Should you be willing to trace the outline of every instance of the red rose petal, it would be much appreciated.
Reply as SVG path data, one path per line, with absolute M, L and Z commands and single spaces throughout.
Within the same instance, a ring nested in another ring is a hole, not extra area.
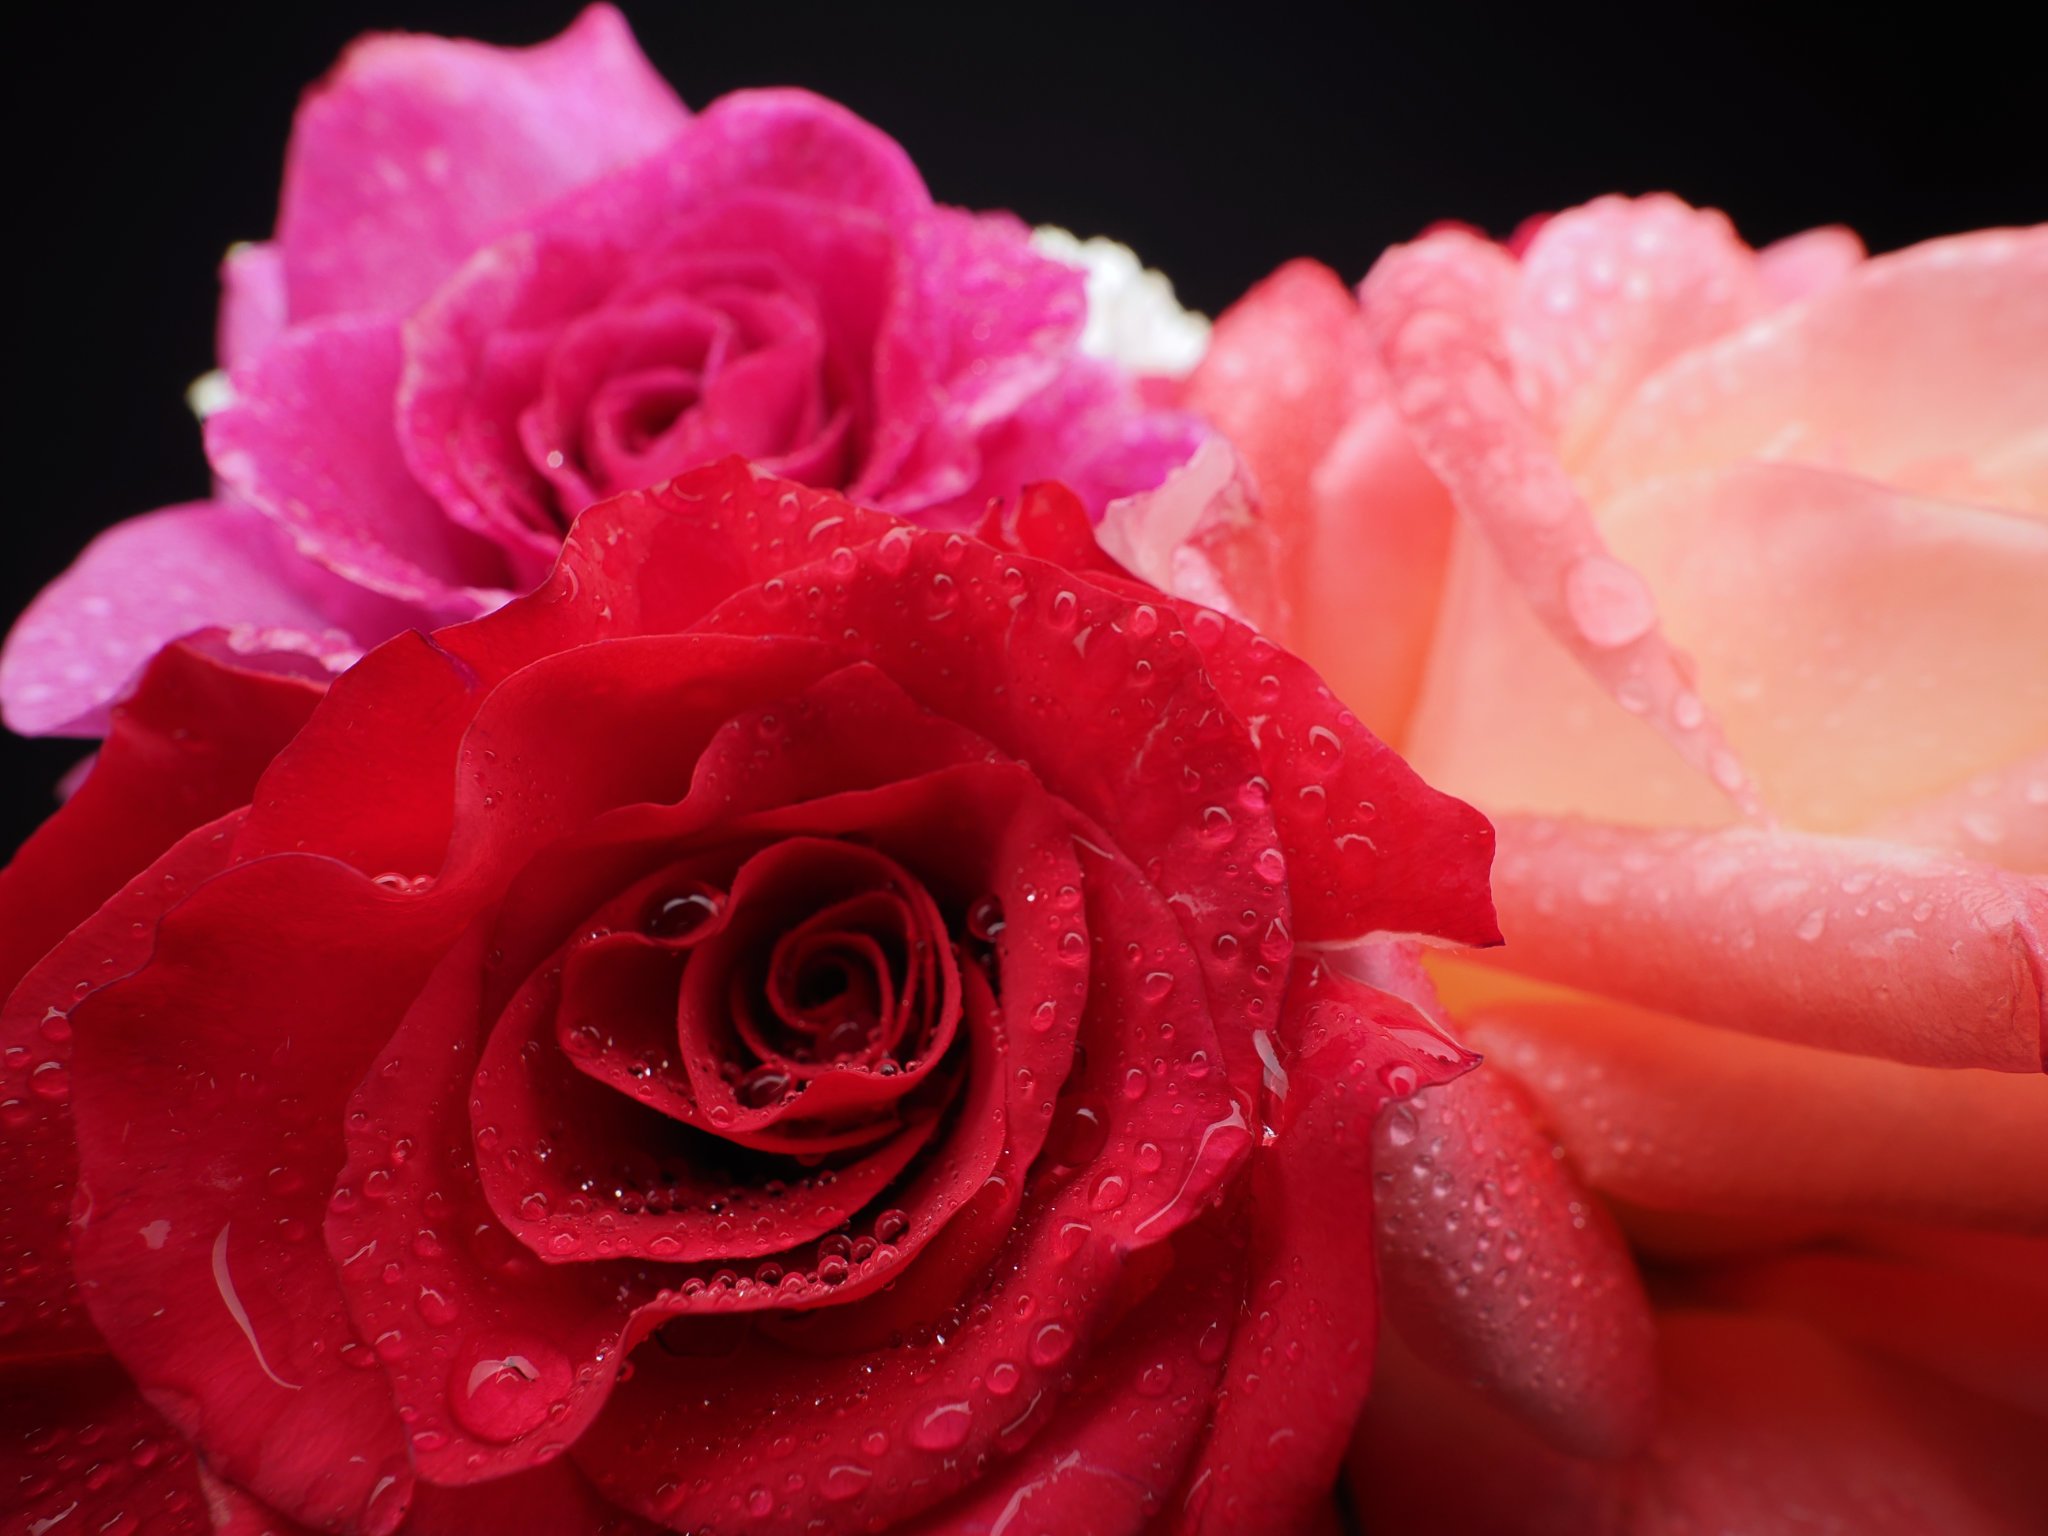
M 406 1536 L 473 1536 L 480 1531 L 541 1531 L 550 1536 L 652 1536 L 657 1529 L 602 1499 L 572 1464 L 559 1459 L 532 1470 L 486 1482 L 453 1487 L 424 1483 L 416 1486 L 402 1529 Z M 315 1536 L 309 1528 L 285 1518 L 246 1492 L 212 1475 L 202 1464 L 198 1472 L 213 1519 L 212 1536 Z
M 283 852 L 309 851 L 341 859 L 373 875 L 391 873 L 410 880 L 439 871 L 451 826 L 448 787 L 455 753 L 482 689 L 476 674 L 424 636 L 408 632 L 380 646 L 333 683 L 296 738 L 275 756 L 250 798 L 250 814 L 238 837 L 237 854 L 245 860 Z
M 65 1013 L 80 999 L 78 988 L 122 975 L 147 956 L 155 916 L 225 861 L 225 849 L 208 838 L 154 868 L 149 868 L 177 839 L 245 801 L 261 770 L 304 720 L 320 694 L 314 684 L 280 674 L 235 668 L 188 643 L 164 650 L 145 673 L 133 696 L 115 709 L 109 734 L 85 782 L 0 873 L 0 986 L 12 992 L 0 1021 L 0 1330 L 0 1357 L 97 1348 L 90 1321 L 76 1304 L 68 1231 L 76 1157 L 69 1108 L 72 1028 Z
M 1026 1175 L 1030 1144 L 999 1168 L 992 1223 L 967 1210 L 898 1279 L 899 1290 L 860 1307 L 820 1309 L 809 1330 L 716 1335 L 686 1361 L 644 1349 L 600 1426 L 578 1444 L 576 1457 L 615 1498 L 679 1528 L 711 1518 L 719 1493 L 773 1453 L 767 1442 L 809 1447 L 792 1466 L 806 1481 L 769 1515 L 767 1529 L 802 1529 L 804 1519 L 901 1520 L 961 1486 L 984 1451 L 1020 1449 L 1046 1426 L 1112 1308 L 1128 1255 L 1161 1244 L 1208 1208 L 1251 1146 L 1251 1128 L 1218 1063 L 1197 959 L 1168 906 L 1125 860 L 1090 853 L 1074 907 L 1063 911 L 1057 893 L 1043 915 L 1006 903 L 1005 941 L 1048 946 L 1061 957 L 1084 900 L 1087 934 L 1115 935 L 1091 947 L 1084 1063 L 1052 1107 L 1052 1139 Z M 845 1376 L 865 1406 L 852 1419 L 817 1367 L 820 1352 L 859 1351 L 860 1368 Z M 905 1347 L 874 1336 L 881 1315 L 905 1326 L 894 1338 L 945 1336 L 944 1348 Z M 958 1227 L 973 1263 L 964 1270 L 947 1249 Z M 980 1245 L 1008 1229 L 1007 1252 L 988 1257 Z M 911 826 L 941 839 L 945 824 L 920 815 Z M 913 1195 L 902 1207 L 915 1223 L 928 1202 Z M 1028 1035 L 1012 1026 L 1007 1068 Z M 1035 1083 L 1027 1105 L 1046 1102 L 1051 1084 Z M 721 1468 L 700 1493 L 692 1470 Z M 977 1060 L 969 1082 L 978 1086 L 986 1064 Z
M 77 1275 L 96 1324 L 153 1403 L 203 1447 L 212 1465 L 294 1519 L 388 1531 L 400 1512 L 409 1477 L 400 1425 L 381 1376 L 351 1367 L 349 1353 L 368 1349 L 352 1337 L 338 1281 L 316 1236 L 332 1179 L 344 1161 L 341 1118 L 346 1098 L 449 938 L 406 899 L 327 859 L 281 855 L 216 874 L 164 917 L 147 965 L 91 995 L 73 1012 L 81 1204 L 75 1223 Z
M 197 1459 L 191 1447 L 143 1398 L 116 1364 L 103 1359 L 67 1362 L 8 1376 L 8 1391 L 0 1400 L 0 1503 L 28 1536 L 134 1532 L 154 1536 L 204 1536 L 214 1530 L 199 1483 Z
M 1023 556 L 1005 557 L 976 540 L 894 525 L 875 541 L 837 553 L 804 575 L 801 603 L 763 588 L 742 592 L 702 622 L 723 632 L 815 634 L 848 660 L 871 660 L 915 699 L 1025 762 L 1106 833 L 1171 900 L 1195 944 L 1233 1077 L 1256 1075 L 1248 1022 L 1277 1016 L 1280 976 L 1272 967 L 1292 949 L 1284 903 L 1288 864 L 1273 830 L 1270 789 L 1243 733 L 1207 679 L 1198 650 L 1167 605 L 1133 602 L 1060 569 Z M 990 674 L 1007 678 L 1000 690 L 985 686 Z
M 1220 1216 L 1175 1238 L 1173 1268 L 1158 1289 L 1137 1299 L 1124 1325 L 1089 1357 L 1088 1377 L 1052 1423 L 1020 1453 L 992 1469 L 952 1503 L 906 1528 L 919 1535 L 1084 1530 L 1095 1536 L 1155 1531 L 1196 1447 L 1222 1367 L 1222 1346 L 1239 1304 L 1243 1256 L 1215 1230 L 1228 1221 Z
M 13 993 L 0 1020 L 0 1160 L 0 1255 L 0 1360 L 97 1352 L 102 1346 L 77 1292 L 71 1223 L 78 1158 L 70 1105 L 74 1079 L 72 1012 L 87 993 L 147 962 L 155 941 L 155 925 L 165 908 L 226 865 L 239 812 L 194 830 L 119 891 L 51 951 Z
M 123 884 L 188 831 L 248 802 L 259 775 L 302 725 L 322 697 L 320 686 L 305 679 L 229 663 L 190 640 L 168 645 L 147 668 L 132 695 L 114 709 L 107 735 L 90 773 L 64 806 L 28 839 L 0 875 L 0 987 L 11 988 L 36 960 Z
M 1299 940 L 1321 943 L 1355 939 L 1376 931 L 1427 932 L 1471 945 L 1500 942 L 1485 890 L 1492 831 L 1478 811 L 1432 789 L 1340 703 L 1310 669 L 1241 622 L 1186 601 L 1160 596 L 1159 609 L 1176 613 L 1201 653 L 1201 662 L 1227 704 L 1249 727 L 1264 769 L 1263 786 L 1281 836 Z M 1004 544 L 1091 574 L 1109 588 L 1144 602 L 1147 592 L 1099 549 L 1078 502 L 1059 486 L 1039 486 L 1026 493 L 1014 511 L 993 510 L 984 529 Z
M 1209 1435 L 1184 1493 L 1178 1528 L 1192 1532 L 1298 1529 L 1326 1503 L 1371 1377 L 1378 1312 L 1370 1214 L 1374 1202 L 1373 1125 L 1382 1104 L 1463 1070 L 1464 1063 L 1413 1010 L 1398 1000 L 1308 963 L 1300 963 L 1290 986 L 1285 1030 L 1291 1057 L 1279 1074 L 1269 1065 L 1269 1112 L 1279 1123 L 1250 1169 L 1251 1231 L 1243 1309 L 1232 1337 Z M 1336 1211 L 1357 1211 L 1365 1220 L 1331 1219 Z
M 712 1134 L 679 1121 L 579 1072 L 554 1040 L 555 981 L 542 971 L 518 997 L 493 1031 L 481 1061 L 471 1112 L 479 1143 L 478 1175 L 497 1218 L 535 1254 L 554 1263 L 628 1257 L 680 1263 L 752 1260 L 788 1251 L 824 1236 L 862 1209 L 896 1177 L 936 1130 L 938 1104 L 906 1117 L 881 1142 L 829 1165 L 829 1179 L 793 1162 L 780 1175 Z M 620 1208 L 614 1188 L 636 1196 L 631 1210 Z M 665 993 L 673 1007 L 673 977 Z
M 582 1432 L 610 1387 L 622 1320 L 590 1266 L 543 1265 L 496 1221 L 477 1186 L 467 1100 L 483 1028 L 478 1014 L 488 929 L 481 923 L 443 959 L 350 1103 L 347 1158 L 326 1215 L 326 1244 L 358 1333 L 387 1343 L 378 1360 L 406 1424 L 413 1463 L 426 1480 L 451 1485 L 484 1481 L 538 1465 Z

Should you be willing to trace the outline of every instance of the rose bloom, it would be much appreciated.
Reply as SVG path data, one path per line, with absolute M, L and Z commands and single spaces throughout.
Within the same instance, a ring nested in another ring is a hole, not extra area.
M 1042 487 L 971 535 L 920 529 L 731 459 L 596 507 L 577 522 L 547 583 L 489 617 L 386 643 L 329 686 L 249 666 L 213 631 L 168 648 L 121 707 L 94 772 L 0 878 L 0 941 L 13 988 L 0 1040 L 0 1350 L 9 1394 L 1 1488 L 34 1529 L 220 1531 L 1211 1532 L 1321 1530 L 1374 1353 L 1371 1134 L 1378 1108 L 1470 1063 L 1410 1004 L 1319 964 L 1322 947 L 1389 930 L 1492 943 L 1486 821 L 1423 783 L 1298 661 L 1239 623 L 1131 580 L 1097 552 L 1080 500 Z
M 292 130 L 274 239 L 234 250 L 224 265 L 217 374 L 194 390 L 217 487 L 211 501 L 156 511 L 107 532 L 27 611 L 0 658 L 0 705 L 23 733 L 100 734 L 108 706 L 160 644 L 202 626 L 229 626 L 240 649 L 330 670 L 407 627 L 429 628 L 484 613 L 547 575 L 571 518 L 594 501 L 737 452 L 780 474 L 934 526 L 963 527 L 1029 480 L 1059 478 L 1095 512 L 1185 461 L 1200 436 L 1190 417 L 1144 406 L 1132 376 L 1081 347 L 1087 309 L 1080 267 L 1039 253 L 1016 218 L 937 207 L 899 145 L 840 107 L 795 89 L 736 92 L 693 118 L 640 54 L 618 12 L 597 5 L 556 40 L 522 51 L 429 37 L 369 36 L 303 100 Z
M 1270 547 L 1247 535 L 1241 487 L 1148 532 L 1134 566 L 1254 612 L 1431 781 L 1471 799 L 1498 822 L 1501 952 L 1430 966 L 1459 1038 L 1487 1055 L 1484 1069 L 1392 1110 L 1380 1129 L 1378 1231 L 1392 1332 L 1352 1470 L 1373 1531 L 2012 1533 L 2048 1525 L 2048 1080 L 2043 1080 L 2048 780 L 2048 229 L 1982 232 L 1868 260 L 1851 234 L 1827 229 L 1753 252 L 1720 215 L 1656 197 L 1602 200 L 1548 220 L 1506 248 L 1448 229 L 1387 253 L 1354 296 L 1323 267 L 1291 264 L 1226 313 L 1186 394 L 1236 441 L 1258 485 Z M 1398 950 L 1346 962 L 1434 1009 L 1429 983 Z

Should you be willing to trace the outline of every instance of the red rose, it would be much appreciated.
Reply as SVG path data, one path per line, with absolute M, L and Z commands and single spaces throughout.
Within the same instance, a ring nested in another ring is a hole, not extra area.
M 1139 585 L 1098 554 L 1072 497 L 1042 489 L 984 539 L 922 531 L 729 461 L 586 514 L 547 585 L 489 618 L 382 646 L 324 694 L 182 643 L 154 664 L 86 784 L 0 881 L 15 989 L 5 1017 L 4 1352 L 29 1401 L 4 1487 L 32 1516 L 163 1517 L 168 1530 L 298 1524 L 331 1531 L 644 1528 L 709 1531 L 1295 1529 L 1326 1495 L 1371 1367 L 1370 1126 L 1376 1107 L 1464 1064 L 1412 1008 L 1299 957 L 1313 946 L 1387 929 L 1490 942 L 1486 822 L 1423 784 L 1295 661 L 1239 624 Z

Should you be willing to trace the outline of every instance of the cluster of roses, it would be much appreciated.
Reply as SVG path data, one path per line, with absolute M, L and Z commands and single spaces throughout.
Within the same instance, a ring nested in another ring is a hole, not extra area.
M 1985 232 L 1871 260 L 1839 229 L 1751 251 L 1720 216 L 1664 198 L 1598 200 L 1498 243 L 1449 227 L 1384 254 L 1356 293 L 1313 262 L 1284 267 L 1206 331 L 1125 254 L 936 205 L 899 147 L 841 109 L 795 90 L 740 93 L 690 116 L 601 7 L 530 51 L 402 36 L 360 42 L 299 111 L 275 238 L 227 261 L 218 373 L 196 390 L 216 494 L 104 534 L 14 627 L 0 689 L 16 730 L 105 737 L 75 792 L 0 876 L 0 1506 L 28 1532 L 1086 1533 L 1858 1531 L 1996 1536 L 2048 1523 L 2048 1061 L 2048 231 Z

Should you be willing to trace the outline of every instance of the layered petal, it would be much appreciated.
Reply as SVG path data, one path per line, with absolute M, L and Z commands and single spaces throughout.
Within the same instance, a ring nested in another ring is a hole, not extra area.
M 1378 1125 L 1374 1154 L 1377 1248 L 1390 1319 L 1414 1351 L 1480 1392 L 1562 1451 L 1600 1459 L 1639 1451 L 1650 1431 L 1657 1388 L 1652 1317 L 1633 1259 L 1613 1222 L 1536 1122 L 1529 1098 L 1510 1080 L 1489 1066 L 1393 1106 Z
M 2042 511 L 2045 505 L 2039 432 L 2048 415 L 2048 226 L 2021 230 L 1993 230 L 1934 241 L 1863 262 L 1812 295 L 1685 356 L 1645 381 L 1577 471 L 1596 505 L 1623 488 L 1758 458 L 1837 470 L 1929 495 Z
M 1516 818 L 1504 820 L 1494 888 L 1510 940 L 1498 960 L 1520 972 L 1690 1019 L 1819 1047 L 1932 1066 L 2048 1071 L 2048 948 L 2048 885 L 1980 865 L 1892 844 L 1740 829 L 1695 834 Z
M 1597 1189 L 1655 1209 L 1746 1215 L 1795 1215 L 1841 1224 L 1870 1219 L 1938 1221 L 2037 1233 L 2048 1225 L 2048 1076 L 1911 1066 L 1745 1036 L 1584 997 L 1566 1002 L 1500 1001 L 1477 1012 L 1468 1023 L 1469 1040 L 1528 1089 L 1579 1171 Z
M 261 769 L 311 711 L 319 690 L 303 680 L 229 666 L 189 642 L 161 653 L 130 698 L 114 710 L 109 736 L 85 782 L 0 874 L 0 983 L 12 992 L 0 1021 L 0 1119 L 5 1166 L 0 1178 L 0 1356 L 62 1354 L 96 1347 L 92 1327 L 76 1299 L 69 1230 L 76 1159 L 71 1119 L 73 1007 L 86 991 L 131 969 L 147 956 L 154 914 L 225 862 L 228 822 L 196 832 L 246 799 Z
M 1665 1314 L 1660 1324 L 1660 1364 L 1665 1386 L 1652 1447 L 1632 1463 L 1597 1463 L 1560 1455 L 1441 1375 L 1389 1349 L 1390 1370 L 1379 1382 L 1349 1468 L 1353 1495 L 1368 1521 L 1400 1528 L 1416 1521 L 1523 1536 L 1670 1536 L 1705 1528 L 1781 1536 L 1828 1527 L 1892 1536 L 1938 1531 L 1984 1536 L 2034 1528 L 2048 1512 L 2048 1489 L 2033 1451 L 2039 1423 L 1921 1375 L 1871 1360 L 1801 1324 L 1778 1318 L 1682 1311 Z
M 1371 1222 L 1330 1220 L 1333 1210 L 1370 1211 L 1375 1197 L 1372 1126 L 1383 1104 L 1446 1081 L 1470 1063 L 1407 1005 L 1308 961 L 1297 966 L 1282 1034 L 1286 1058 L 1268 1057 L 1264 1113 L 1275 1121 L 1251 1172 L 1248 1196 L 1252 1203 L 1243 1308 L 1230 1343 L 1208 1435 L 1190 1475 L 1176 1529 L 1198 1532 L 1307 1529 L 1323 1510 L 1371 1378 L 1378 1312 Z
M 0 1403 L 0 1496 L 23 1532 L 136 1532 L 154 1536 L 204 1536 L 215 1530 L 200 1483 L 200 1463 L 189 1444 L 142 1398 L 116 1364 L 100 1361 L 72 1361 L 9 1378 L 7 1396 Z
M 233 376 L 234 399 L 205 420 L 208 458 L 226 487 L 280 525 L 303 557 L 355 585 L 436 621 L 473 615 L 496 604 L 506 575 L 501 553 L 449 519 L 409 472 L 393 429 L 392 403 L 402 364 L 398 323 L 390 319 L 358 317 L 325 320 L 295 328 Z M 386 633 L 360 633 L 357 638 L 373 643 Z
M 1520 357 L 1509 326 L 1521 291 L 1513 258 L 1490 244 L 1451 231 L 1387 253 L 1361 288 L 1368 323 L 1392 396 L 1422 458 L 1468 518 L 1483 530 L 1510 584 L 1549 636 L 1610 694 L 1643 715 L 1687 764 L 1747 810 L 1757 803 L 1749 778 L 1694 692 L 1690 665 L 1659 629 L 1657 601 L 1638 573 L 1615 557 L 1561 462 L 1556 443 L 1515 392 L 1511 370 Z M 1686 306 L 1682 288 L 1672 302 Z
M 349 1326 L 337 1277 L 316 1235 L 341 1161 L 346 1098 L 450 937 L 397 894 L 330 860 L 289 854 L 242 865 L 209 879 L 161 918 L 147 964 L 74 1007 L 74 1113 L 78 1130 L 81 1194 L 74 1226 L 77 1274 L 96 1325 L 146 1395 L 228 1478 L 305 1523 L 389 1532 L 401 1519 L 412 1476 L 388 1388 Z
M 288 153 L 278 235 L 294 322 L 340 312 L 396 315 L 411 309 L 471 252 L 522 218 L 601 174 L 654 152 L 686 126 L 687 111 L 639 52 L 622 16 L 609 5 L 592 5 L 559 38 L 521 51 L 428 36 L 381 34 L 361 39 L 301 104 Z
M 1775 811 L 1796 826 L 1841 832 L 2048 748 L 2048 670 L 2028 660 L 2048 654 L 2048 615 L 2037 596 L 2048 583 L 2048 520 L 1888 488 L 1863 478 L 1797 465 L 1743 464 L 1717 472 L 1668 475 L 1614 495 L 1601 516 L 1612 546 L 1647 582 L 1668 630 L 1697 663 L 1697 697 L 1716 716 Z
M 292 583 L 290 546 L 268 521 L 252 510 L 218 503 L 193 503 L 133 518 L 98 536 L 63 575 L 44 589 L 15 623 L 0 659 L 0 697 L 9 727 L 24 735 L 98 735 L 106 731 L 109 708 L 162 646 L 197 629 L 225 626 L 230 644 L 247 655 L 280 649 L 337 672 L 357 658 L 355 643 Z

